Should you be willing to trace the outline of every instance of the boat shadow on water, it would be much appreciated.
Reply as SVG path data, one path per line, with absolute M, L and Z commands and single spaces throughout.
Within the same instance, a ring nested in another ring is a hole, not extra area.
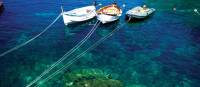
M 151 19 L 153 17 L 154 13 L 152 13 L 152 14 L 144 18 L 138 19 L 140 18 L 130 18 L 130 17 L 126 15 L 125 18 L 126 22 L 131 23 L 139 23 L 144 22 Z
M 82 22 L 73 23 L 66 26 L 67 29 L 73 30 L 78 28 L 82 26 L 97 26 L 95 24 L 98 20 L 95 18 Z M 119 20 L 115 21 L 103 24 L 104 23 L 100 23 L 100 25 L 98 27 L 102 29 L 111 29 L 111 30 L 115 28 L 116 28 L 119 23 Z
M 99 38 L 107 35 L 114 30 L 119 26 L 121 25 L 119 23 L 121 22 L 118 20 L 116 21 L 115 21 L 108 23 L 104 24 L 100 24 L 99 28 L 96 30 L 96 34 L 101 37 L 98 37 L 99 39 L 101 39 Z
M 100 25 L 101 29 L 108 29 L 113 30 L 114 29 L 119 25 L 120 21 L 121 20 L 118 20 L 111 22 L 103 24 L 102 22 Z
M 88 26 L 93 26 L 97 20 L 94 18 L 91 19 L 86 21 L 85 21 L 73 23 L 66 26 L 67 28 L 72 29 L 76 29 L 81 26 L 90 25 Z

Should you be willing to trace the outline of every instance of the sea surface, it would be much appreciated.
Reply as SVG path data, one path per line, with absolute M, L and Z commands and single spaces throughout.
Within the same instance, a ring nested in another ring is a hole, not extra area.
M 64 87 L 63 74 L 69 71 L 80 69 L 100 69 L 111 74 L 112 78 L 120 80 L 123 83 L 124 87 L 200 87 L 200 15 L 199 15 L 193 11 L 196 7 L 200 11 L 200 0 L 116 0 L 121 7 L 124 2 L 126 6 L 123 10 L 123 16 L 118 21 L 104 25 L 100 24 L 90 39 L 65 61 L 59 65 L 56 69 L 60 68 L 69 61 L 74 58 L 85 50 L 101 38 L 105 36 L 120 25 L 120 30 L 116 32 L 109 38 L 92 50 L 87 53 L 77 61 L 71 64 L 64 72 L 60 73 L 48 81 L 41 84 L 41 87 Z M 64 25 L 62 16 L 52 27 L 39 37 L 28 44 L 0 58 L 0 87 L 24 87 L 42 73 L 46 69 L 82 40 L 94 25 L 97 20 L 93 19 L 84 23 L 80 23 L 67 26 Z M 41 32 L 46 27 L 61 13 L 61 4 L 65 11 L 80 7 L 89 5 L 93 3 L 93 0 L 4 0 L 5 9 L 0 16 L 0 54 L 12 48 L 25 42 Z M 137 22 L 127 22 L 125 19 L 124 13 L 133 7 L 145 4 L 156 9 L 156 12 L 146 20 Z M 112 3 L 112 0 L 97 0 L 97 2 L 102 4 L 102 6 Z M 174 7 L 176 7 L 177 11 L 173 11 Z

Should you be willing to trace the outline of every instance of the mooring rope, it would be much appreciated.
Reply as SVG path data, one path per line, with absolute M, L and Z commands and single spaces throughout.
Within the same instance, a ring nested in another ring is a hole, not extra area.
M 71 60 L 66 64 L 62 67 L 50 75 L 46 78 L 42 80 L 42 81 L 35 85 L 37 86 L 34 87 L 37 87 L 41 84 L 39 83 L 43 83 L 49 80 L 55 76 L 60 73 L 64 70 L 66 69 L 75 62 L 79 59 L 89 51 L 93 49 L 108 38 L 114 34 L 112 33 L 114 33 L 120 29 L 120 27 L 122 27 L 126 24 L 124 23 L 120 26 L 119 26 L 113 30 L 107 35 L 103 37 L 91 46 L 83 52 L 80 54 L 75 58 L 74 58 Z M 126 6 L 124 3 L 123 6 L 123 10 L 124 10 Z M 131 20 L 126 21 L 128 22 Z
M 68 57 L 81 46 L 82 46 L 83 43 L 87 41 L 94 32 L 99 25 L 100 23 L 98 20 L 94 25 L 93 27 L 83 40 L 81 41 L 74 47 L 70 50 L 62 57 L 57 61 L 54 63 L 47 69 L 43 72 L 41 73 L 43 74 L 39 74 L 41 75 L 35 78 L 37 79 L 34 80 L 25 87 L 29 87 L 38 81 L 45 75 L 48 73 L 54 68 Z M 96 5 L 98 6 L 102 5 L 100 4 Z
M 175 8 L 171 9 L 155 9 L 158 11 L 170 11 L 184 13 L 193 13 L 193 12 L 198 15 L 200 15 L 200 13 L 198 9 L 197 8 L 193 9 L 178 9 Z
M 45 82 L 51 79 L 55 76 L 60 73 L 64 70 L 66 69 L 75 62 L 79 59 L 89 51 L 91 51 L 93 49 L 108 38 L 114 34 L 112 33 L 114 33 L 120 29 L 120 27 L 122 27 L 126 24 L 124 23 L 120 26 L 119 26 L 110 32 L 110 33 L 103 37 L 91 46 L 83 52 L 68 62 L 66 63 L 68 64 L 66 64 L 58 70 L 53 73 L 46 78 L 41 81 L 40 83 L 35 86 L 35 87 L 39 87 L 40 84 Z M 129 19 L 128 21 L 130 21 Z
M 49 76 L 40 82 L 41 83 L 43 83 L 51 79 L 55 76 L 60 73 L 66 69 L 69 69 L 67 68 L 79 59 L 89 51 L 90 51 L 96 47 L 108 38 L 114 34 L 112 33 L 114 33 L 119 30 L 120 27 L 119 27 L 115 29 L 107 35 L 102 38 L 95 43 L 83 52 L 71 60 L 66 64 L 58 70 L 57 71 L 53 73 Z M 200 15 L 199 12 L 194 10 L 194 12 L 195 12 Z M 34 87 L 39 87 L 40 84 L 38 84 Z M 125 23 L 121 25 L 121 27 L 124 26 Z M 128 23 L 130 20 L 129 18 Z
M 19 45 L 15 46 L 15 47 L 8 50 L 0 54 L 0 57 L 6 56 L 5 55 L 10 53 L 26 45 L 40 36 L 44 33 L 57 21 L 61 16 L 61 14 L 59 14 L 55 20 L 50 24 L 41 32 L 32 38 L 25 42 Z
M 193 9 L 189 9 L 185 10 L 173 10 L 176 12 L 193 12 L 198 15 L 200 15 L 200 14 L 197 8 Z
M 36 78 L 36 79 L 29 83 L 26 87 L 30 87 L 31 86 L 38 81 L 45 75 L 58 65 L 68 57 L 81 46 L 83 46 L 81 45 L 85 43 L 83 42 L 86 42 L 98 27 L 100 23 L 98 20 L 90 31 L 84 38 L 85 39 L 83 39 L 74 47 L 70 50 L 62 57 L 57 61 L 54 63 L 40 75 L 37 77 Z
M 197 10 L 199 9 L 194 9 L 194 12 L 199 15 L 200 15 L 199 11 Z

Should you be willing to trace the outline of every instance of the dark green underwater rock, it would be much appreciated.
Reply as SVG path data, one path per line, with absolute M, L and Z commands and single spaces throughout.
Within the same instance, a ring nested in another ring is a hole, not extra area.
M 74 72 L 67 73 L 64 75 L 65 87 L 123 87 L 121 82 L 117 80 L 112 79 L 110 74 L 108 74 L 101 70 L 97 69 L 81 69 L 83 70 L 72 71 Z

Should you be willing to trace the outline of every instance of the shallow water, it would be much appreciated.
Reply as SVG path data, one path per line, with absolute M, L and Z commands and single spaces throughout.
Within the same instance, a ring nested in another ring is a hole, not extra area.
M 148 6 L 156 8 L 156 13 L 146 20 L 139 22 L 127 23 L 123 15 L 120 20 L 112 24 L 104 25 L 100 25 L 96 31 L 89 40 L 70 57 L 72 58 L 86 49 L 99 39 L 107 34 L 121 24 L 125 24 L 122 28 L 111 37 L 94 49 L 86 54 L 82 58 L 72 65 L 70 67 L 67 71 L 71 71 L 83 68 L 96 68 L 101 69 L 107 72 L 110 72 L 114 79 L 118 79 L 124 83 L 125 87 L 200 87 L 200 61 L 199 57 L 200 51 L 200 20 L 200 16 L 194 13 L 192 9 L 196 8 L 200 9 L 200 1 L 192 0 L 164 0 L 123 0 L 127 3 L 125 11 L 135 6 L 140 5 L 147 4 Z M 92 27 L 96 20 L 94 19 L 86 23 L 82 23 L 69 26 L 68 27 L 63 24 L 62 18 L 60 18 L 50 29 L 41 36 L 27 45 L 5 56 L 0 58 L 0 66 L 1 70 L 0 75 L 0 87 L 18 87 L 25 86 L 43 72 L 44 70 L 61 57 L 84 37 Z M 93 3 L 89 0 L 63 1 L 53 0 L 50 2 L 47 0 L 40 1 L 30 0 L 12 1 L 14 0 L 5 0 L 5 10 L 0 16 L 0 53 L 1 53 L 17 45 L 26 41 L 40 32 L 49 24 L 53 21 L 56 16 L 61 12 L 60 7 L 62 4 L 65 10 L 69 10 L 78 7 L 84 6 Z M 62 77 L 63 73 L 59 75 L 41 86 L 56 87 L 63 87 Z M 111 0 L 100 0 L 97 2 L 107 5 Z M 171 10 L 174 6 L 178 7 L 176 12 Z M 70 58 L 58 66 L 60 67 L 70 60 Z M 122 0 L 117 2 L 122 6 Z

